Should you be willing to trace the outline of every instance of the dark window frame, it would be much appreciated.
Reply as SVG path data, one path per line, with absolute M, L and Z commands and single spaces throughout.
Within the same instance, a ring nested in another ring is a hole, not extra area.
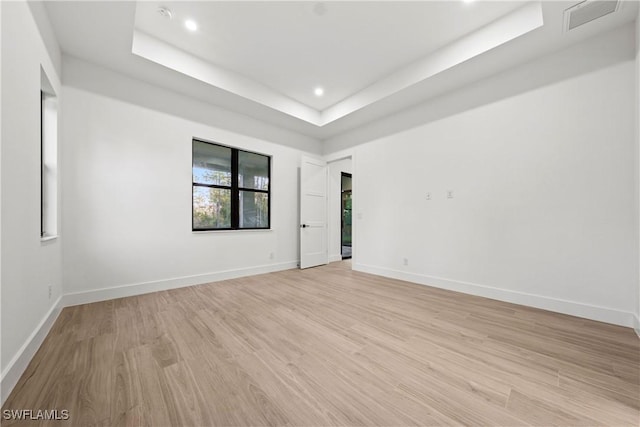
M 352 179 L 352 173 L 342 172 L 341 173 L 341 180 L 340 213 L 341 224 L 340 233 L 340 252 L 342 260 L 350 259 L 353 257 L 351 256 L 344 256 L 343 253 L 343 241 L 344 223 L 343 219 L 342 198 L 343 189 L 342 182 L 342 178 L 345 177 Z
M 45 167 L 44 162 L 44 105 L 46 94 L 42 89 L 40 92 L 40 236 L 41 238 L 45 237 L 45 233 L 44 202 L 44 171 Z
M 262 230 L 271 230 L 271 183 L 272 185 L 271 170 L 272 156 L 261 153 L 241 149 L 193 137 L 192 142 L 192 198 L 191 202 L 192 212 L 191 216 L 192 222 L 192 232 L 223 231 Z M 195 187 L 208 188 L 217 188 L 226 190 L 230 190 L 231 204 L 231 226 L 222 228 L 209 227 L 205 228 L 195 228 L 194 219 L 194 212 L 193 193 Z M 204 143 L 220 147 L 231 150 L 231 185 L 206 184 L 193 182 L 193 173 L 194 147 L 195 143 Z M 244 187 L 239 187 L 239 152 L 248 153 L 266 157 L 268 159 L 267 166 L 267 174 L 268 181 L 267 190 Z M 242 191 L 267 194 L 267 227 L 240 227 L 240 194 Z

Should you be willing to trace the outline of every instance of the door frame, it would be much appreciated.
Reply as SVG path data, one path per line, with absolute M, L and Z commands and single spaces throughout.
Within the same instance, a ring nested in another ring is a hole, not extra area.
M 342 195 L 343 191 L 342 180 L 343 177 L 349 177 L 352 181 L 352 173 L 349 173 L 341 171 L 340 199 L 340 217 L 341 221 L 340 234 L 340 252 L 342 260 L 351 259 L 353 255 L 346 257 L 343 254 L 343 241 L 342 241 L 344 225 L 343 219 L 342 200 Z M 352 210 L 352 226 L 351 230 L 352 252 L 353 250 L 353 208 Z M 353 199 L 353 181 L 352 183 L 352 201 Z

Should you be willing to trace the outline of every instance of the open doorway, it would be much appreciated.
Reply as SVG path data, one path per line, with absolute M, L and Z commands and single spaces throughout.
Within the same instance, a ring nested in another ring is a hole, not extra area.
M 342 259 L 350 259 L 352 256 L 352 174 L 343 172 L 341 174 L 341 253 Z

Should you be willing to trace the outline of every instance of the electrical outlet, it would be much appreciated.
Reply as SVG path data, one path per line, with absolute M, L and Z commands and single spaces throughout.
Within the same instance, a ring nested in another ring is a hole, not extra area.
M 408 266 L 408 258 L 403 258 L 403 264 L 404 266 Z
M 432 198 L 431 193 L 429 192 L 425 194 L 427 195 L 425 196 L 426 200 L 431 200 Z
M 52 285 L 50 285 L 52 284 L 48 285 L 48 298 L 51 299 L 52 295 Z
M 274 252 L 270 252 L 269 257 L 269 259 L 273 260 L 274 258 Z
M 453 190 L 447 190 L 447 197 L 448 199 L 452 199 L 454 197 Z

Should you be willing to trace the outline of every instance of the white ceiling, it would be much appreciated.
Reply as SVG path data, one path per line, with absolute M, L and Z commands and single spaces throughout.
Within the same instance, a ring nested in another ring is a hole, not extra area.
M 67 54 L 225 108 L 319 139 L 327 139 L 513 66 L 632 21 L 636 17 L 637 2 L 625 2 L 617 12 L 565 33 L 562 28 L 563 11 L 579 1 L 550 2 L 480 1 L 469 3 L 452 0 L 437 2 L 324 2 L 319 7 L 318 2 L 163 2 L 157 1 L 133 2 L 47 2 L 46 7 L 61 48 Z M 170 8 L 174 17 L 169 21 L 156 13 L 159 6 Z M 184 21 L 189 17 L 200 25 L 196 32 L 186 31 Z M 317 84 L 325 88 L 325 95 L 319 98 L 312 94 Z
M 135 22 L 136 29 L 223 68 L 238 73 L 317 110 L 323 110 L 457 39 L 482 27 L 520 6 L 512 2 L 485 2 L 481 4 L 454 2 L 338 2 L 322 3 L 308 2 L 163 2 L 146 1 L 137 3 Z M 184 25 L 185 19 L 194 19 L 199 25 L 197 32 L 189 32 Z M 158 13 L 159 4 L 171 10 L 173 19 L 167 19 Z M 325 94 L 321 97 L 314 96 L 313 89 L 317 86 L 325 87 Z

